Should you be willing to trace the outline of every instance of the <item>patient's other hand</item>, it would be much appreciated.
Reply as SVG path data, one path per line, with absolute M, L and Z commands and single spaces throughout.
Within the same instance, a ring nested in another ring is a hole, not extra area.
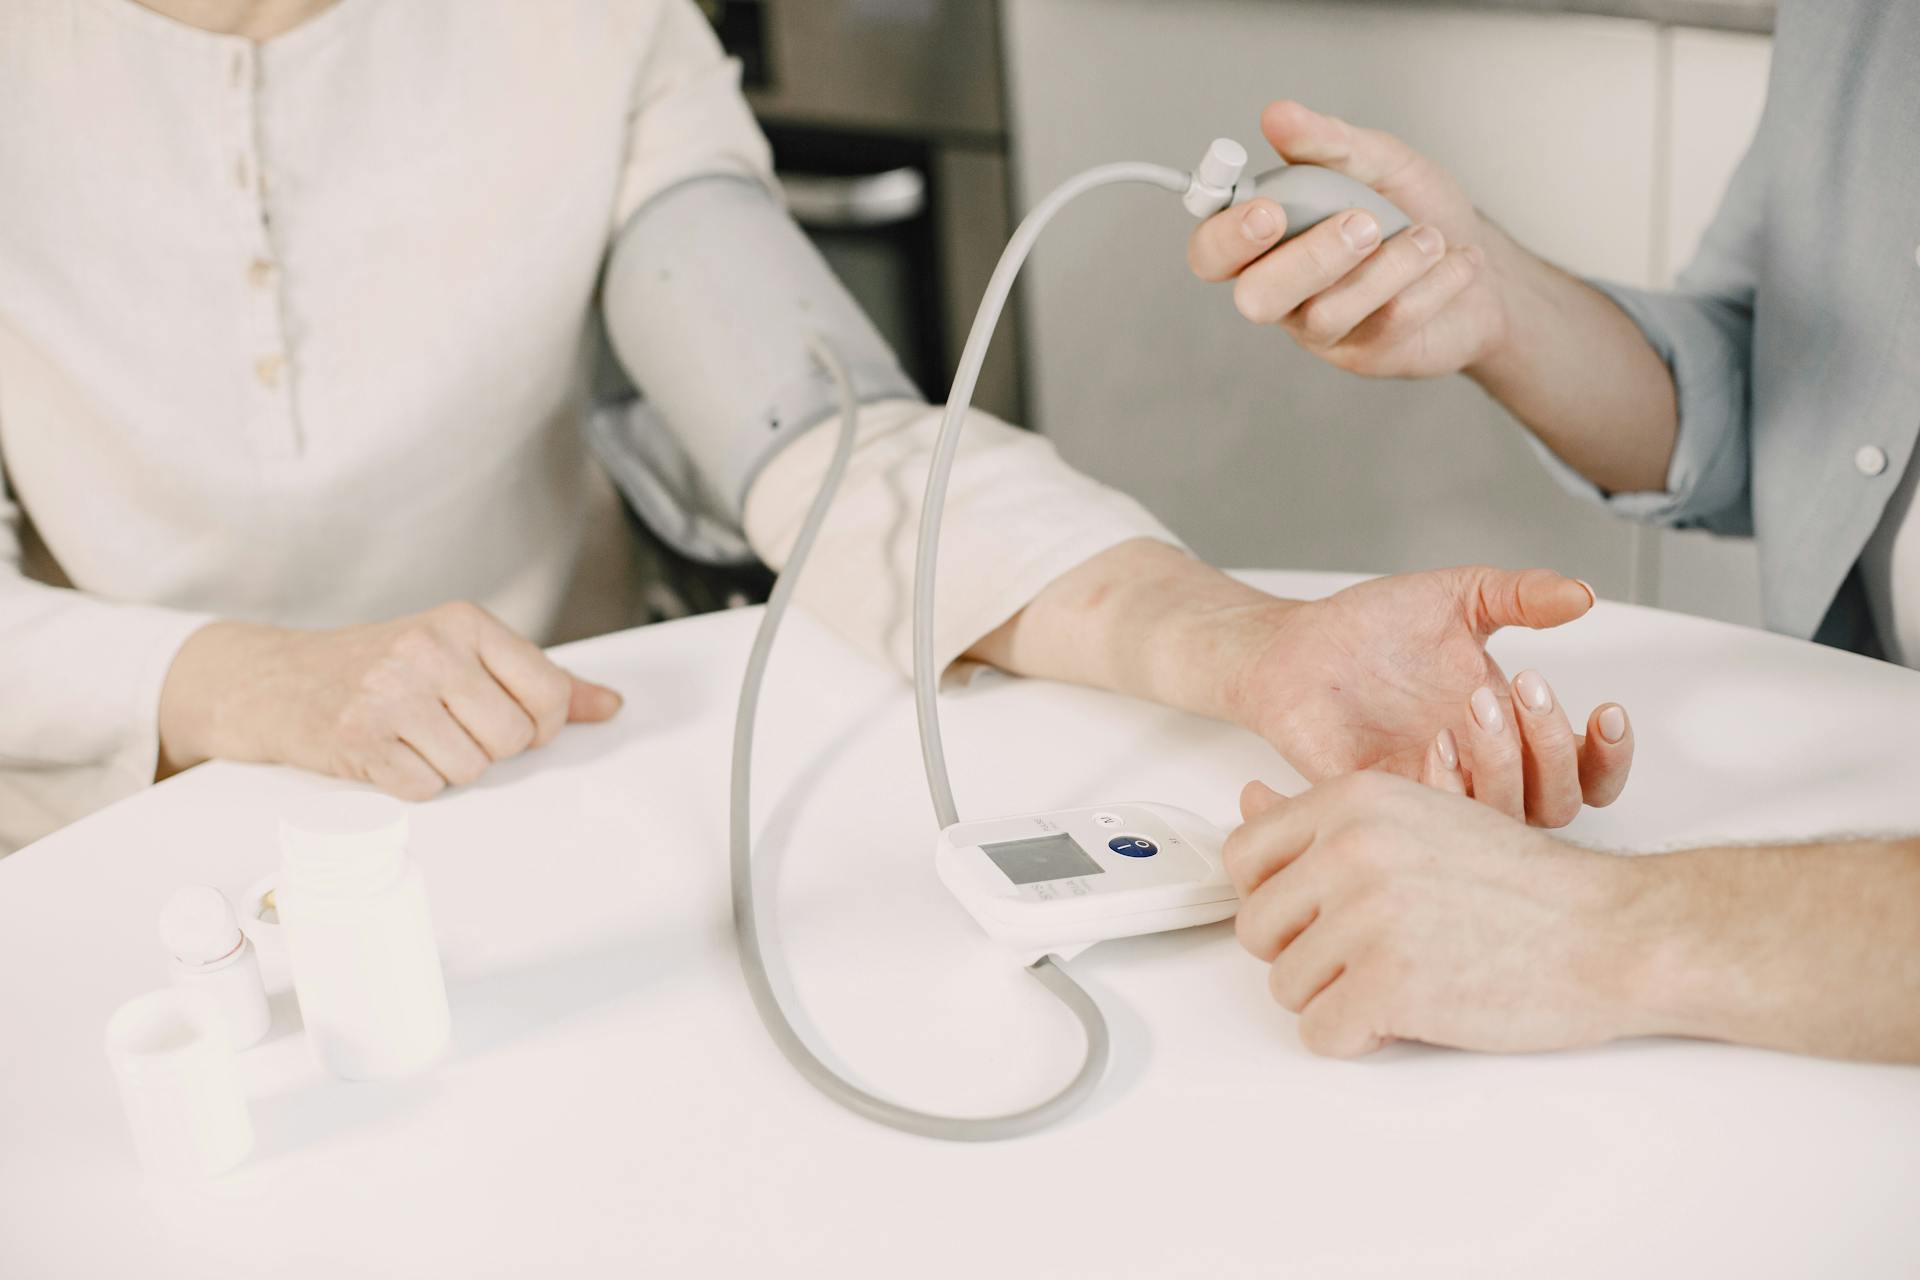
M 391 621 L 328 631 L 300 631 L 232 622 L 213 622 L 192 635 L 176 657 L 163 687 L 160 710 L 161 776 L 210 758 L 291 764 L 325 774 L 367 782 L 405 800 L 425 800 L 446 787 L 474 782 L 490 764 L 547 743 L 568 721 L 606 721 L 622 704 L 617 691 L 579 679 L 554 664 L 539 648 L 474 604 L 457 602 Z
M 1240 686 L 1236 719 L 1261 733 L 1311 782 L 1365 769 L 1379 769 L 1473 796 L 1499 810 L 1542 826 L 1564 826 L 1586 805 L 1610 804 L 1625 784 L 1634 749 L 1624 709 L 1608 702 L 1587 717 L 1585 736 L 1575 733 L 1547 682 L 1536 672 L 1523 672 L 1510 682 L 1484 648 L 1488 638 L 1503 626 L 1555 627 L 1582 617 L 1595 602 L 1587 585 L 1545 569 L 1518 571 L 1471 567 L 1390 576 L 1360 583 L 1323 600 L 1276 606 L 1267 641 L 1257 651 Z

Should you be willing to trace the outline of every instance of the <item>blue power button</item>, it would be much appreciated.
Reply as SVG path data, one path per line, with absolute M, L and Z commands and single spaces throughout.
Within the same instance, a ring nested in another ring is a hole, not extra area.
M 1108 842 L 1108 848 L 1115 853 L 1132 858 L 1144 858 L 1154 856 L 1158 851 L 1157 844 L 1143 837 L 1126 835 L 1112 837 Z

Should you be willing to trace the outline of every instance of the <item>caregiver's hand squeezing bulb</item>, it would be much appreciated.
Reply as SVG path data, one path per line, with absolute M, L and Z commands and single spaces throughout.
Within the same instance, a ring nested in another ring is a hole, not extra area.
M 407 855 L 408 819 L 402 804 L 376 794 L 342 791 L 316 797 L 291 809 L 281 820 L 280 838 L 285 864 L 276 902 L 306 1034 L 319 1062 L 333 1074 L 352 1080 L 400 1075 L 430 1063 L 445 1047 L 451 1030 L 446 991 L 421 872 Z

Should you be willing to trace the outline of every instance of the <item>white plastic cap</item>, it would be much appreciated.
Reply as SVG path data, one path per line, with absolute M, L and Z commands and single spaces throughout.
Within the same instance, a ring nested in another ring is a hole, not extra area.
M 1193 216 L 1204 218 L 1226 207 L 1231 200 L 1234 186 L 1240 180 L 1249 158 L 1243 146 L 1231 139 L 1222 137 L 1214 139 L 1193 174 L 1191 183 L 1183 198 L 1183 205 Z
M 243 935 L 232 906 L 218 889 L 205 885 L 190 885 L 177 890 L 163 907 L 159 920 L 160 938 L 169 953 L 184 964 L 207 965 L 230 955 L 243 943 Z
M 1230 189 L 1240 178 L 1248 161 L 1248 156 L 1244 148 L 1234 140 L 1222 137 L 1213 141 L 1197 170 L 1198 180 L 1211 187 Z
M 330 896 L 356 896 L 378 892 L 398 878 L 404 869 L 408 832 L 407 810 L 399 801 L 370 792 L 338 791 L 320 794 L 297 803 L 282 816 L 279 833 L 286 869 L 286 887 L 298 893 L 313 893 Z

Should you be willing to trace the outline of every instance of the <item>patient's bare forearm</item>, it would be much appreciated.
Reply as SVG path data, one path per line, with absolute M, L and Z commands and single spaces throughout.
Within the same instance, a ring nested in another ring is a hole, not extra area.
M 1691 1035 L 1831 1057 L 1920 1062 L 1920 838 L 1831 842 L 1796 846 L 1705 849 L 1641 859 L 1647 876 L 1639 908 L 1656 927 L 1643 978 L 1642 1003 L 1652 1017 L 1646 1032 Z
M 1297 605 L 1247 586 L 1168 543 L 1142 538 L 1122 543 L 1086 561 L 1050 584 L 1021 612 L 977 643 L 967 655 L 1018 674 L 1092 685 L 1225 720 L 1240 721 L 1243 708 L 1239 678 L 1272 635 L 1272 619 Z
M 1575 470 L 1608 492 L 1663 491 L 1677 430 L 1675 390 L 1669 369 L 1632 320 L 1600 292 L 1544 261 L 1493 228 L 1488 267 L 1502 278 L 1501 291 L 1509 316 L 1505 338 L 1495 350 L 1465 371 Z

